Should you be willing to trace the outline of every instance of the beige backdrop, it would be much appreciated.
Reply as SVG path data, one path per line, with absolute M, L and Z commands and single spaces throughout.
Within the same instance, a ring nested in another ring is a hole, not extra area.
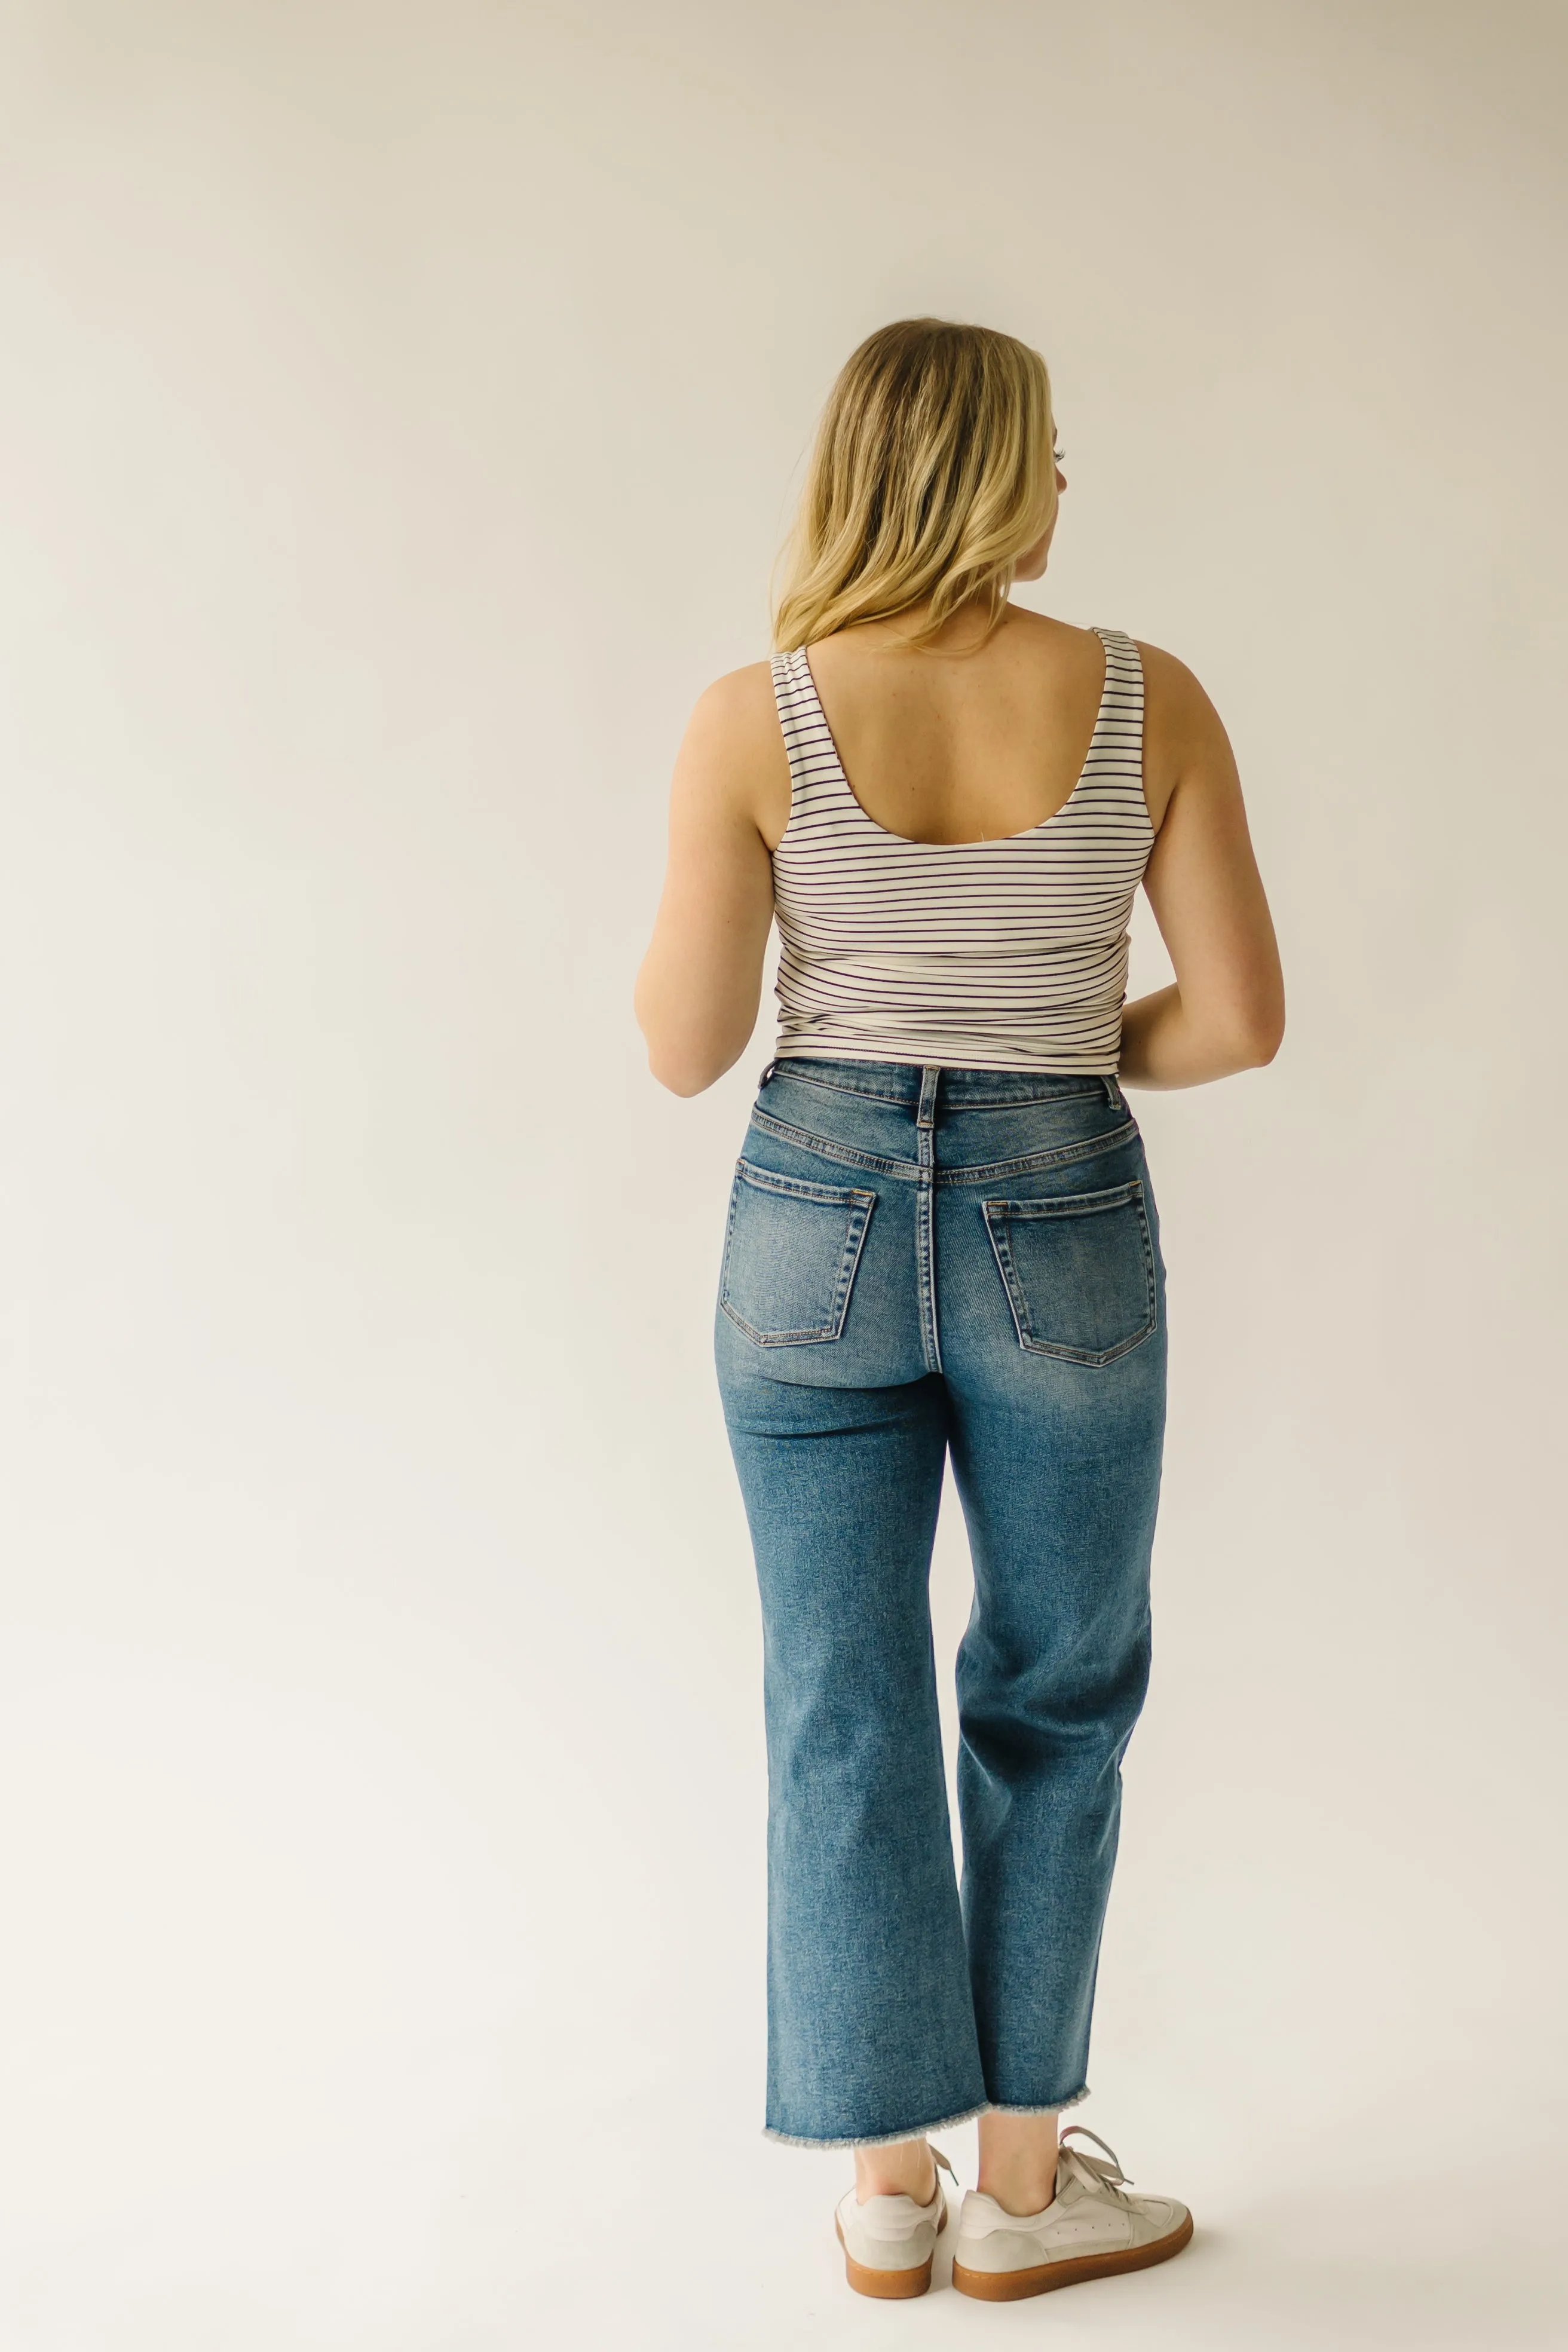
M 485 0 L 16 0 L 0 9 L 0 465 L 5 1558 L 0 1659 L 0 2335 L 7 2352 L 445 2352 L 880 2343 L 885 2329 L 842 2288 L 828 2219 L 846 2166 L 761 2142 L 763 1786 L 755 1603 L 708 1358 L 721 1212 L 765 1036 L 709 1097 L 681 1105 L 647 1080 L 627 1001 L 659 881 L 665 783 L 688 706 L 711 675 L 766 651 L 765 580 L 818 402 L 862 333 L 915 310 L 983 320 L 1039 342 L 1053 366 L 1071 486 L 1043 604 L 1172 646 L 1209 685 L 1235 735 L 1289 965 L 1291 1033 L 1271 1070 L 1144 1108 L 1172 1272 L 1175 1397 L 1157 1575 L 1157 1681 L 1137 1740 L 1086 2119 L 1205 2225 L 1182 2265 L 1048 2308 L 1058 2341 L 1140 2347 L 1560 2345 L 1562 1874 L 1563 972 L 1563 7 L 1337 0 L 821 0 L 507 6 Z M 945 1523 L 936 1583 L 944 1652 L 965 1610 L 962 1536 Z M 1003 2326 L 944 2293 L 906 2317 L 937 2343 Z

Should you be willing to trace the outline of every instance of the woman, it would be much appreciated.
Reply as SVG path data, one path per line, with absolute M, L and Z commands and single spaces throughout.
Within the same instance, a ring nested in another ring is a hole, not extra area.
M 674 776 L 668 877 L 637 998 L 654 1076 L 684 1096 L 729 1070 L 752 1036 L 770 923 L 778 920 L 780 1026 L 732 1186 L 716 1326 L 721 1391 L 753 1540 L 763 1604 L 769 1780 L 769 2133 L 797 2144 L 853 2148 L 857 2180 L 837 2210 L 850 2285 L 879 2297 L 923 2293 L 947 2206 L 928 2131 L 978 2115 L 980 2184 L 963 2202 L 953 2284 L 997 2301 L 1169 2258 L 1192 2234 L 1175 2200 L 1129 2195 L 1112 2152 L 1058 2116 L 1084 2095 L 1092 1992 L 1118 1828 L 1121 1757 L 1143 1700 L 1149 1666 L 1149 1573 L 1165 1412 L 1164 1269 L 1142 1144 L 1121 1088 L 1197 1085 L 1271 1059 L 1284 1026 L 1280 966 L 1226 736 L 1202 688 L 1177 660 L 1112 628 L 1081 629 L 1011 605 L 1010 585 L 1044 573 L 1064 488 L 1044 361 L 1005 334 L 919 319 L 872 334 L 835 384 L 818 435 L 776 624 L 777 656 L 718 681 L 698 702 Z M 971 1539 L 976 1598 L 958 1660 L 963 1889 L 954 1881 L 926 1590 L 945 1462 L 950 1456 Z M 1130 904 L 1142 881 L 1169 950 L 1175 982 L 1124 1007 Z

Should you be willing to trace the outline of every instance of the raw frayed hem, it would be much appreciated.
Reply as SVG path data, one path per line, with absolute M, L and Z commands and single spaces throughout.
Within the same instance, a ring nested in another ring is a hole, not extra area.
M 1042 2116 L 1064 2112 L 1087 2100 L 1091 2094 L 1087 2084 L 1069 2096 L 1047 2105 L 1025 2105 L 1007 2103 L 990 2103 L 987 2112 L 1027 2116 Z
M 1090 2095 L 1088 2084 L 1068 2096 L 1049 2105 L 1027 2106 L 988 2101 L 931 2122 L 878 2135 L 819 2137 L 786 2133 L 771 2126 L 764 2126 L 763 2136 L 777 2144 L 813 2149 L 868 2148 L 898 2144 L 953 2127 L 994 2112 L 1032 2116 L 1058 2114 L 1080 2104 Z
M 868 2148 L 893 2145 L 918 2138 L 966 2123 L 985 2113 L 991 2103 L 983 2101 L 977 2105 L 934 2120 L 876 2135 L 820 2137 L 786 2133 L 771 2126 L 764 2126 L 763 2136 L 778 2144 L 813 2149 Z

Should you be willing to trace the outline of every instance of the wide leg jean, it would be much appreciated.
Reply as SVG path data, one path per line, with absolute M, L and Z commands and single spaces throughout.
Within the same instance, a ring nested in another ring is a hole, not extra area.
M 731 1192 L 715 1332 L 721 1391 L 754 1546 L 763 1607 L 769 1781 L 769 2067 L 766 2126 L 774 2137 L 826 2146 L 903 2138 L 984 2107 L 1048 2111 L 1083 2096 L 1098 1953 L 1117 1843 L 1121 1758 L 1146 1692 L 1150 1653 L 1149 1566 L 1158 1496 L 1166 1389 L 1163 1271 L 1142 1140 L 1115 1079 L 787 1057 L 765 1072 Z M 975 1601 L 958 1659 L 963 1884 L 954 1882 L 927 1584 L 945 1463 L 950 1454 L 972 1546 Z

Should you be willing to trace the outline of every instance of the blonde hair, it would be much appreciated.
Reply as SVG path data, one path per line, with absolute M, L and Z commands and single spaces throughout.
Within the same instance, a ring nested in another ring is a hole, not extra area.
M 998 331 L 923 318 L 892 323 L 870 335 L 847 361 L 832 389 L 820 425 L 773 616 L 775 647 L 789 652 L 855 623 L 891 617 L 929 597 L 929 614 L 910 642 L 928 642 L 960 606 L 978 603 L 993 629 L 1001 619 L 1018 559 L 1053 522 L 1057 503 L 1050 384 L 1045 362 L 1037 352 Z

